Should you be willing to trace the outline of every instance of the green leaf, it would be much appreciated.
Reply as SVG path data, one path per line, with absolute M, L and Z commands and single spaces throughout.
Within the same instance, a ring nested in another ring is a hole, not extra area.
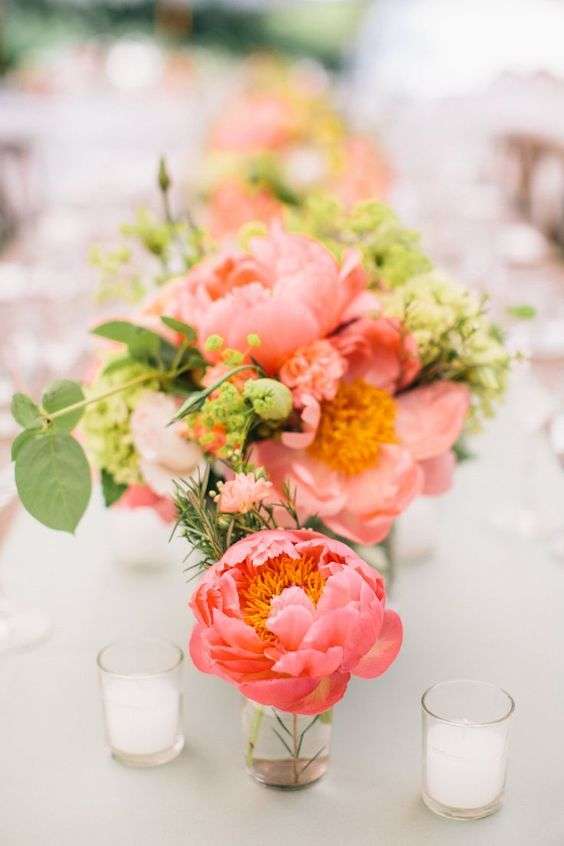
M 110 321 L 100 325 L 93 330 L 93 334 L 118 342 L 126 344 L 128 348 L 130 356 L 136 360 L 151 367 L 163 367 L 170 368 L 176 355 L 176 348 L 159 335 L 146 328 L 132 324 L 126 321 Z
M 526 304 L 522 304 L 518 305 L 510 306 L 506 309 L 508 315 L 523 320 L 529 320 L 535 318 L 537 311 L 533 306 Z
M 116 482 L 111 473 L 105 469 L 102 469 L 101 474 L 101 481 L 104 500 L 106 507 L 109 507 L 119 500 L 127 489 L 127 485 Z
M 41 422 L 40 410 L 30 397 L 22 393 L 17 393 L 12 397 L 11 408 L 11 413 L 17 423 L 25 429 L 35 428 L 39 426 Z
M 103 368 L 102 373 L 104 375 L 108 375 L 132 364 L 134 361 L 130 355 L 124 355 L 117 358 L 113 359 Z
M 33 438 L 21 447 L 17 454 L 15 469 L 16 484 L 19 496 L 24 506 L 32 516 L 47 527 L 73 533 L 87 507 L 91 492 L 91 477 L 89 464 L 82 448 L 72 436 L 65 432 L 52 431 L 40 437 Z
M 50 414 L 80 402 L 84 400 L 84 394 L 82 388 L 79 383 L 69 380 L 58 380 L 50 385 L 43 395 L 42 404 L 45 411 Z M 51 423 L 55 429 L 66 430 L 70 431 L 75 428 L 81 417 L 85 408 L 80 408 L 75 410 L 54 419 Z
M 320 722 L 324 724 L 331 724 L 333 719 L 333 713 L 332 709 L 327 710 L 329 711 L 324 712 L 319 715 Z
M 200 409 L 209 395 L 213 393 L 216 389 L 233 376 L 242 371 L 249 370 L 258 370 L 262 373 L 262 368 L 258 368 L 256 365 L 248 364 L 244 364 L 233 369 L 226 374 L 212 385 L 202 390 L 192 393 L 181 406 L 172 420 L 166 425 L 170 425 L 174 422 Z
M 193 342 L 196 341 L 197 335 L 196 330 L 190 325 L 171 317 L 166 316 L 162 316 L 161 320 L 163 324 L 186 337 L 189 342 Z
M 12 443 L 11 450 L 11 460 L 15 461 L 20 450 L 27 442 L 33 438 L 41 435 L 40 430 L 28 429 L 19 433 Z
M 476 454 L 468 446 L 465 439 L 462 437 L 456 441 L 452 447 L 457 463 L 461 463 L 476 458 Z

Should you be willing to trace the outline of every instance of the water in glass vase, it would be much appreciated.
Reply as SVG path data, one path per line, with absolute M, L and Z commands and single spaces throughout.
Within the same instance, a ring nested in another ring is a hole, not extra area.
M 283 789 L 299 789 L 309 786 L 321 778 L 328 769 L 330 752 L 332 711 L 314 716 L 304 716 L 281 711 L 269 706 L 263 706 L 246 699 L 243 708 L 243 729 L 245 741 L 245 753 L 247 769 L 256 780 L 266 785 Z

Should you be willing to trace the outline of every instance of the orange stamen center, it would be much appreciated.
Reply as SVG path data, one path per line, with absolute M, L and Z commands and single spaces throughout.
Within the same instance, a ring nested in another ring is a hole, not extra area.
M 266 623 L 270 614 L 272 599 L 280 594 L 284 589 L 294 586 L 302 588 L 315 606 L 319 600 L 326 578 L 318 569 L 317 556 L 311 553 L 307 553 L 302 557 L 294 559 L 284 555 L 271 559 L 258 567 L 249 567 L 243 576 L 244 582 L 238 587 L 242 614 L 244 621 L 255 629 L 259 635 L 265 639 L 274 638 L 266 628 Z
M 375 464 L 378 458 L 381 444 L 398 442 L 395 431 L 396 405 L 393 399 L 388 392 L 368 384 L 361 380 L 341 384 L 335 398 L 322 404 L 320 424 L 314 442 L 309 448 L 310 454 L 336 470 L 346 475 L 356 475 Z

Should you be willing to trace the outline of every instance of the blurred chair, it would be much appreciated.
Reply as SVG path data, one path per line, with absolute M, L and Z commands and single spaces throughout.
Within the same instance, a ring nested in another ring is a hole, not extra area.
M 32 161 L 32 144 L 26 137 L 0 137 L 0 250 L 16 235 L 20 225 L 32 214 L 33 208 L 31 179 Z

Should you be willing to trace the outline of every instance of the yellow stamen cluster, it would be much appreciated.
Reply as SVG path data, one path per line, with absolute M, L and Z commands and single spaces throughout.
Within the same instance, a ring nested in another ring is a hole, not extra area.
M 315 440 L 309 449 L 310 454 L 341 473 L 351 476 L 362 472 L 377 462 L 381 444 L 397 442 L 395 427 L 396 407 L 393 399 L 388 392 L 370 385 L 361 380 L 341 384 L 334 400 L 324 402 L 322 406 L 321 419 Z
M 307 553 L 302 557 L 295 559 L 282 555 L 270 560 L 259 567 L 249 567 L 245 582 L 239 586 L 239 594 L 243 619 L 256 630 L 259 635 L 265 639 L 274 638 L 266 629 L 266 623 L 270 614 L 272 600 L 288 587 L 297 586 L 303 589 L 314 605 L 318 602 L 322 592 L 326 577 L 319 571 L 316 556 Z

